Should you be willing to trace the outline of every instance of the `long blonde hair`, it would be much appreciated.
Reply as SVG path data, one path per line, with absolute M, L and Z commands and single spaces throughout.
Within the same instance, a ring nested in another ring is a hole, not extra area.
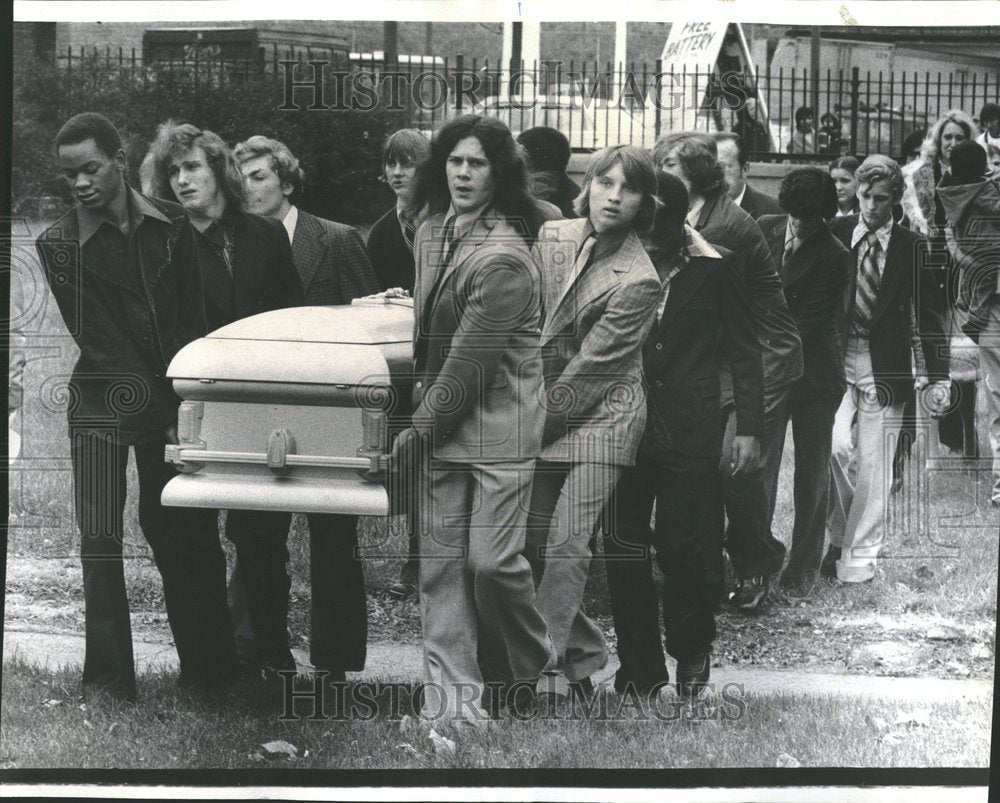
M 953 109 L 948 111 L 937 120 L 929 131 L 921 147 L 921 158 L 925 163 L 932 164 L 939 159 L 940 147 L 940 140 L 944 127 L 949 123 L 954 123 L 964 129 L 967 139 L 974 139 L 976 135 L 976 127 L 970 116 L 960 109 Z

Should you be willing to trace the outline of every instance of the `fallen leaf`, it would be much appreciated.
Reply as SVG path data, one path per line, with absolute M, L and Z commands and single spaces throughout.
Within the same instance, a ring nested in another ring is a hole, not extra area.
M 434 752 L 439 755 L 454 755 L 456 748 L 455 742 L 449 738 L 439 735 L 436 730 L 432 728 L 429 733 L 430 738 Z
M 84 726 L 88 728 L 89 729 L 93 729 L 93 725 L 92 724 L 89 720 L 85 719 L 83 721 Z
M 57 706 L 62 705 L 62 701 L 57 699 L 49 699 L 43 703 L 44 706 L 49 707 L 53 707 Z
M 909 586 L 902 582 L 897 582 L 894 587 L 899 591 L 903 593 L 911 593 L 912 589 Z
M 956 628 L 944 625 L 938 625 L 928 629 L 925 635 L 927 639 L 933 640 L 952 641 L 957 641 L 963 639 L 963 633 Z
M 298 754 L 298 748 L 284 740 L 276 740 L 263 744 L 261 747 L 264 757 L 272 760 L 290 758 L 297 758 Z
M 407 743 L 396 744 L 395 749 L 402 750 L 407 753 L 414 756 L 418 755 L 418 751 L 411 743 Z
M 778 755 L 776 763 L 776 767 L 793 768 L 800 767 L 801 765 L 799 761 L 794 757 L 784 752 L 783 752 Z

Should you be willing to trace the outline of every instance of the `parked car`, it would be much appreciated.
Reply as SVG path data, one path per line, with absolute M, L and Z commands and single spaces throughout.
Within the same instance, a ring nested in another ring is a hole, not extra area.
M 181 400 L 178 415 L 178 443 L 166 447 L 166 458 L 182 472 L 168 483 L 162 495 L 163 504 L 175 506 L 375 515 L 387 515 L 391 509 L 385 481 L 387 452 L 393 432 L 406 425 L 411 389 L 413 313 L 412 300 L 372 297 L 342 306 L 288 308 L 264 313 L 229 324 L 184 347 L 173 359 L 167 372 Z

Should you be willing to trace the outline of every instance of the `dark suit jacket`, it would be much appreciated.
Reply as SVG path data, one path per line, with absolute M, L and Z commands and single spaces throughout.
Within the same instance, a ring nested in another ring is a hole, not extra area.
M 377 278 L 378 288 L 382 290 L 392 287 L 401 287 L 412 292 L 415 284 L 415 260 L 412 251 L 403 237 L 395 206 L 375 222 L 369 233 L 366 245 L 371 264 Z
M 837 332 L 837 317 L 850 271 L 851 254 L 824 224 L 787 259 L 783 261 L 788 215 L 764 215 L 757 221 L 769 245 L 774 263 L 778 267 L 789 309 L 794 318 L 803 344 L 804 374 L 793 388 L 792 398 L 797 400 L 817 398 L 840 398 L 845 391 L 844 361 Z
M 207 332 L 202 298 L 202 281 L 195 252 L 194 232 L 181 205 L 144 196 L 129 188 L 131 202 L 143 216 L 132 234 L 135 262 L 128 261 L 140 277 L 115 274 L 111 265 L 97 259 L 88 259 L 90 242 L 81 248 L 78 215 L 75 207 L 39 236 L 36 246 L 44 274 L 63 319 L 81 352 L 69 381 L 72 390 L 68 416 L 72 423 L 116 424 L 115 433 L 121 444 L 141 442 L 140 433 L 160 433 L 175 420 L 178 400 L 165 376 L 167 365 L 180 348 Z
M 672 449 L 690 457 L 719 459 L 723 434 L 719 426 L 720 370 L 723 360 L 728 358 L 734 382 L 737 419 L 740 434 L 760 436 L 763 430 L 763 383 L 761 354 L 756 340 L 752 310 L 744 292 L 740 264 L 726 248 L 708 246 L 706 255 L 693 256 L 670 280 L 667 301 L 661 320 L 653 326 L 642 353 L 648 404 L 648 422 L 638 455 L 653 459 Z M 650 253 L 658 272 L 665 275 L 675 260 L 674 256 Z
M 869 344 L 874 374 L 877 382 L 887 391 L 892 404 L 905 403 L 914 400 L 912 360 L 912 333 L 911 318 L 915 316 L 929 381 L 946 381 L 949 377 L 948 341 L 944 334 L 942 319 L 944 300 L 933 268 L 928 267 L 926 240 L 919 235 L 893 223 L 885 266 L 876 299 Z M 854 312 L 857 274 L 857 249 L 853 249 L 849 283 L 841 306 L 838 326 L 842 339 L 842 354 L 846 353 L 846 342 Z M 859 215 L 834 219 L 831 230 L 845 246 L 850 248 L 852 234 L 858 222 Z
M 540 410 L 542 390 L 542 369 L 539 342 L 541 280 L 523 239 L 506 219 L 487 209 L 460 240 L 452 258 L 446 264 L 443 238 L 445 215 L 432 215 L 417 231 L 414 250 L 417 256 L 417 281 L 414 300 L 415 323 L 414 352 L 413 427 L 431 439 L 433 458 L 467 464 L 522 461 L 538 457 L 544 423 Z
M 793 317 L 789 311 L 779 278 L 772 261 L 767 243 L 757 224 L 722 191 L 705 200 L 694 227 L 709 243 L 729 249 L 741 261 L 746 292 L 753 308 L 757 333 L 763 357 L 765 393 L 790 385 L 801 377 L 803 370 L 802 346 Z M 732 392 L 723 385 L 723 404 L 731 402 Z M 728 371 L 724 369 L 723 383 L 727 382 Z
M 294 263 L 286 231 L 279 221 L 240 211 L 227 211 L 234 223 L 235 253 L 232 277 L 215 256 L 206 251 L 205 243 L 199 242 L 205 298 L 205 309 L 210 331 L 237 320 L 266 311 L 301 305 L 303 297 L 300 279 Z
M 292 247 L 294 262 L 299 273 L 306 305 L 336 305 L 349 304 L 353 299 L 377 292 L 379 288 L 360 235 L 353 227 L 320 218 L 299 209 Z
M 764 215 L 784 214 L 778 199 L 761 191 L 757 191 L 747 183 L 740 205 L 755 221 Z

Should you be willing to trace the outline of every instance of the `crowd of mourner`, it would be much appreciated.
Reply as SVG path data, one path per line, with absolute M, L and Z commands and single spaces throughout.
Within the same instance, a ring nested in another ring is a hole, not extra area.
M 217 510 L 162 507 L 159 494 L 175 473 L 163 450 L 176 439 L 178 401 L 165 372 L 179 348 L 215 329 L 259 312 L 303 305 L 343 305 L 365 296 L 414 300 L 412 406 L 391 445 L 388 465 L 414 472 L 418 489 L 406 505 L 410 553 L 390 594 L 418 599 L 423 628 L 423 717 L 476 724 L 498 714 L 504 701 L 495 689 L 528 688 L 533 696 L 590 698 L 610 652 L 604 635 L 582 608 L 594 552 L 604 559 L 619 663 L 613 690 L 650 699 L 668 687 L 689 698 L 708 684 L 718 607 L 756 612 L 768 599 L 806 598 L 818 583 L 858 584 L 875 579 L 890 495 L 899 489 L 915 427 L 933 427 L 942 447 L 979 460 L 975 396 L 987 396 L 994 508 L 1000 501 L 1000 109 L 987 103 L 977 121 L 956 109 L 906 139 L 902 155 L 837 156 L 828 168 L 792 166 L 774 198 L 748 184 L 748 152 L 738 132 L 665 133 L 650 150 L 623 144 L 592 154 L 579 187 L 567 174 L 571 147 L 558 130 L 534 127 L 516 137 L 497 119 L 468 115 L 446 122 L 429 138 L 414 129 L 397 130 L 383 144 L 384 178 L 398 200 L 367 236 L 299 208 L 305 173 L 286 144 L 258 133 L 231 147 L 213 132 L 174 120 L 161 124 L 133 186 L 118 130 L 100 113 L 76 114 L 58 132 L 54 151 L 77 205 L 36 240 L 44 275 L 80 354 L 71 382 L 70 439 L 86 613 L 85 697 L 135 700 L 136 684 L 122 553 L 128 449 L 138 470 L 139 521 L 158 568 L 184 686 L 209 693 L 233 681 L 296 669 L 288 636 L 290 513 L 229 510 L 223 527 L 237 557 L 228 579 Z M 365 669 L 367 614 L 357 515 L 309 514 L 312 665 L 332 683 Z M 793 522 L 777 534 L 772 525 L 789 421 L 794 443 Z M 148 391 L 135 404 L 114 410 L 114 382 L 123 375 L 138 377 Z M 672 685 L 664 652 L 677 661 Z

